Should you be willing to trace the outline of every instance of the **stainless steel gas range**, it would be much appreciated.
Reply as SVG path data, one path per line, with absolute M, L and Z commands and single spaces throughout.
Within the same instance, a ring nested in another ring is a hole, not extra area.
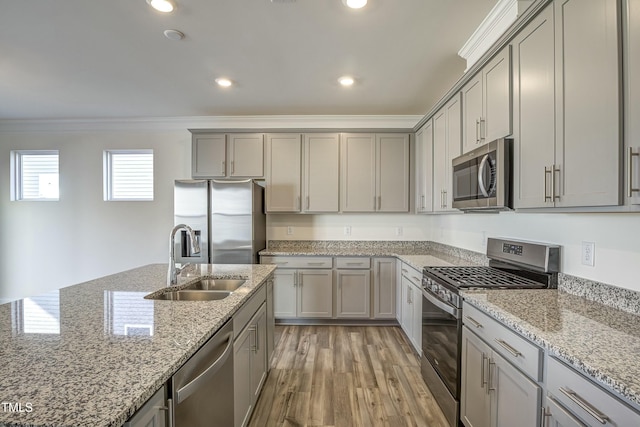
M 422 333 L 422 352 L 421 369 L 423 378 L 443 411 L 451 426 L 458 426 L 461 378 L 462 301 L 459 290 L 478 289 L 532 289 L 556 288 L 560 259 L 560 246 L 513 240 L 489 238 L 487 244 L 487 256 L 490 260 L 489 266 L 455 267 L 427 267 L 423 268 Z

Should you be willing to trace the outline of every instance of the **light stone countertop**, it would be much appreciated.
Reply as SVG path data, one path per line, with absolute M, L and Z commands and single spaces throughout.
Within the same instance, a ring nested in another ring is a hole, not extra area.
M 44 318 L 30 298 L 0 305 L 0 402 L 21 403 L 22 412 L 9 412 L 0 407 L 0 426 L 46 426 L 119 427 L 159 389 L 241 306 L 265 281 L 276 267 L 267 265 L 203 265 L 190 268 L 187 277 L 179 277 L 179 285 L 184 286 L 200 277 L 241 278 L 248 281 L 227 298 L 217 301 L 161 301 L 144 299 L 143 296 L 166 286 L 167 264 L 153 264 L 62 289 L 45 295 L 59 308 L 59 316 L 54 315 L 44 324 L 34 324 L 35 317 Z
M 469 303 L 482 310 L 520 333 L 604 386 L 614 390 L 640 409 L 640 364 L 637 359 L 640 355 L 640 316 L 589 300 L 582 297 L 556 290 L 476 290 L 463 292 L 463 298 Z

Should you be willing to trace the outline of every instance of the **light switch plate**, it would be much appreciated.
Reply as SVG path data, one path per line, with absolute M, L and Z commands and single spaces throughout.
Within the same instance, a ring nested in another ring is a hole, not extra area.
M 294 233 L 294 227 L 292 226 L 287 226 L 287 235 L 293 235 Z

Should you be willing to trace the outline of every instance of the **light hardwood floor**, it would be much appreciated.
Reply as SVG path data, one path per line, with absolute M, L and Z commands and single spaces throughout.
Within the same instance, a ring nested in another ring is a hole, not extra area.
M 251 427 L 278 426 L 351 427 L 390 426 L 426 426 L 433 427 L 446 426 L 446 420 L 423 381 L 420 372 L 419 360 L 412 352 L 410 346 L 399 327 L 361 326 L 276 326 L 276 338 L 280 337 L 275 350 L 270 372 L 249 425 Z

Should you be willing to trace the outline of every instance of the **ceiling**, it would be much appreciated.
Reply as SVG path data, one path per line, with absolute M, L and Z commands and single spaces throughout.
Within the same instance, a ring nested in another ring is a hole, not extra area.
M 162 14 L 150 8 L 144 0 L 0 0 L 0 119 L 61 119 L 268 115 L 400 115 L 425 114 L 463 74 L 465 63 L 456 53 L 495 4 L 497 0 L 371 0 L 363 10 L 345 8 L 340 0 L 218 0 L 175 0 L 177 8 L 172 14 Z M 343 74 L 356 76 L 356 84 L 350 88 L 342 88 L 336 80 Z M 163 37 L 165 29 L 178 29 L 187 36 L 179 42 Z M 214 78 L 225 75 L 236 83 L 230 88 L 221 88 L 214 84 Z

